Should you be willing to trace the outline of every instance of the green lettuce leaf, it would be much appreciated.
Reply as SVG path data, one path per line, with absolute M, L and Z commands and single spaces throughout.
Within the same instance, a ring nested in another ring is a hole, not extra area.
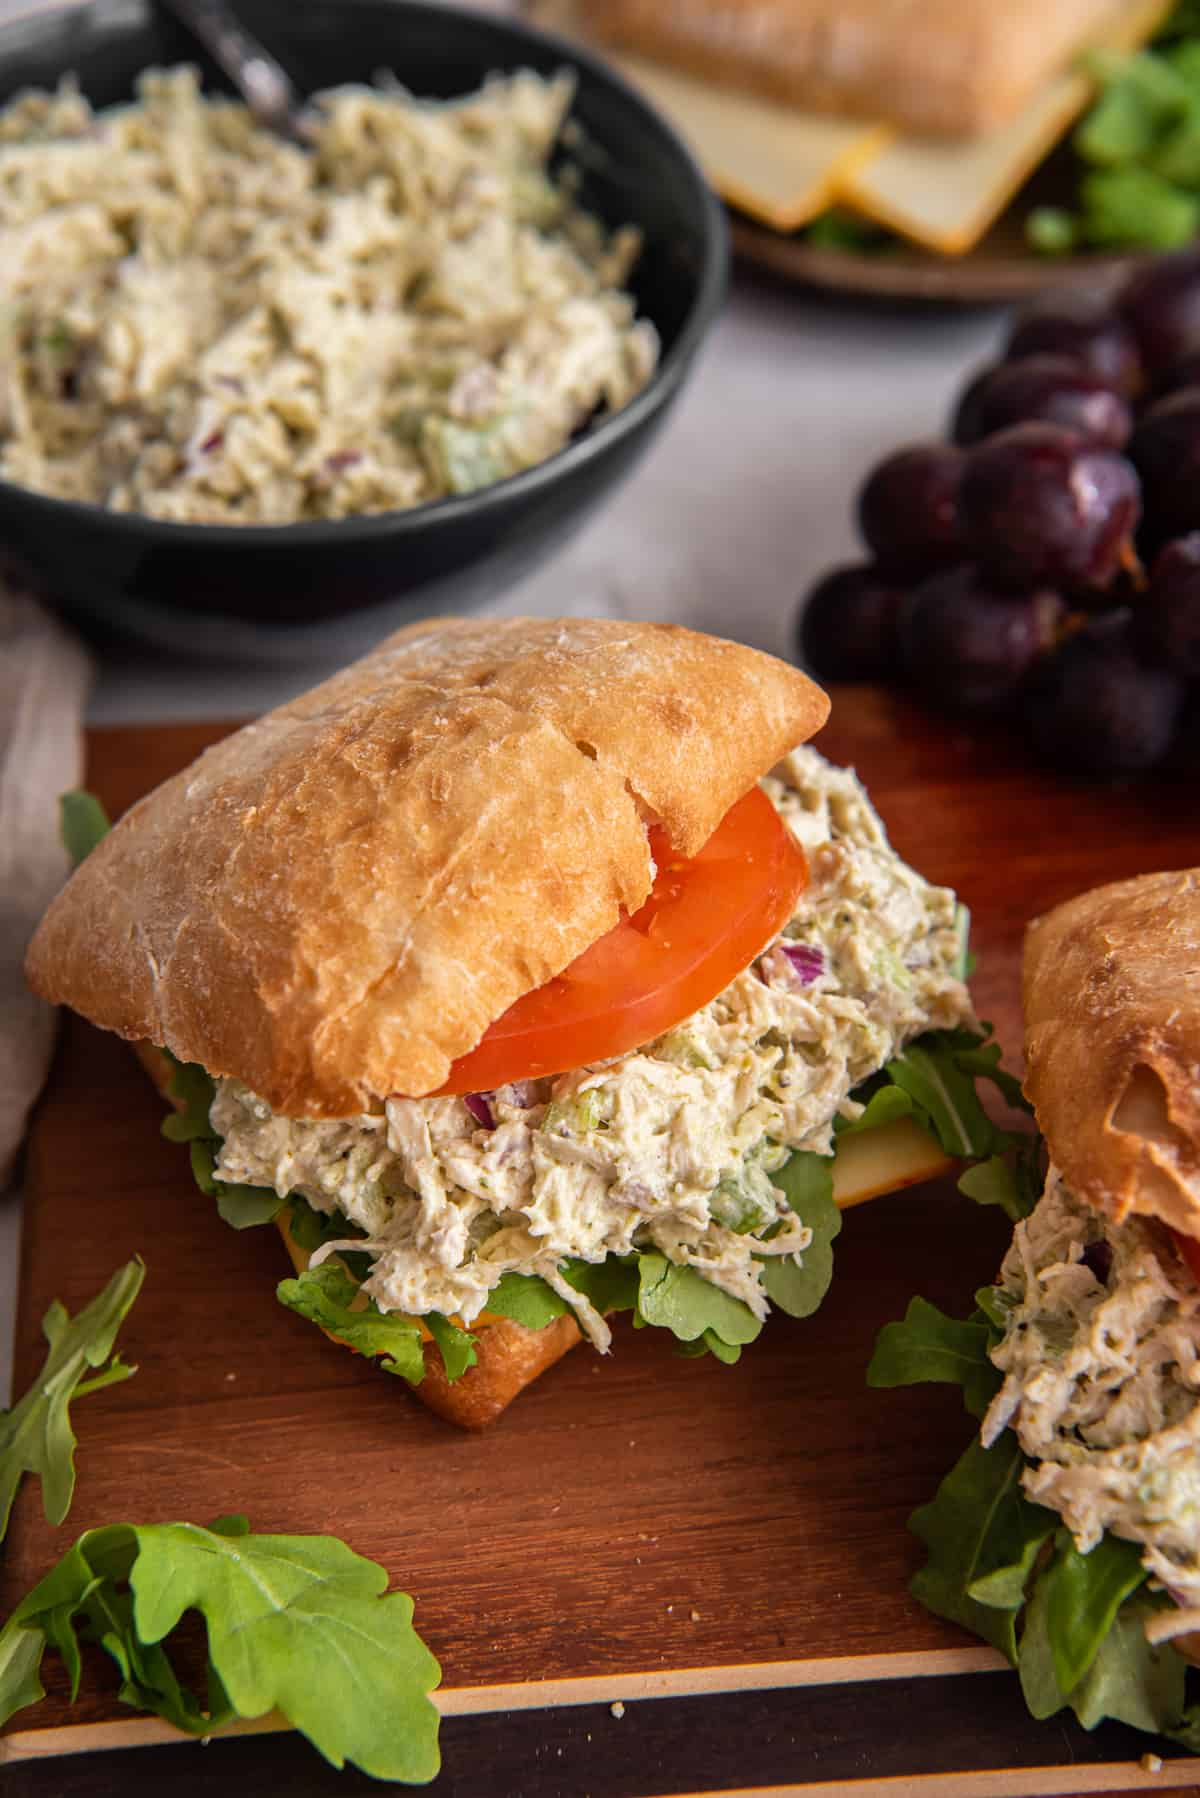
M 749 1307 L 703 1278 L 694 1268 L 676 1265 L 660 1254 L 642 1253 L 638 1259 L 639 1287 L 638 1316 L 648 1325 L 669 1329 L 685 1343 L 698 1341 L 709 1331 L 732 1352 L 720 1357 L 727 1361 L 736 1360 L 740 1347 L 756 1338 L 763 1327 Z
M 287 1202 L 289 1206 L 288 1231 L 296 1245 L 310 1255 L 327 1242 L 364 1234 L 360 1228 L 350 1222 L 339 1209 L 329 1213 L 318 1212 L 300 1195 L 293 1193 Z
M 356 1281 L 333 1259 L 315 1269 L 309 1268 L 296 1278 L 284 1280 L 275 1288 L 279 1302 L 340 1338 L 355 1350 L 369 1357 L 382 1356 L 382 1367 L 415 1385 L 424 1378 L 423 1344 L 418 1323 L 399 1314 L 381 1312 L 371 1301 L 364 1301 Z
M 1041 1197 L 1044 1183 L 1044 1144 L 1039 1134 L 1034 1133 L 1013 1141 L 1011 1155 L 996 1154 L 965 1170 L 958 1180 L 958 1190 L 982 1206 L 997 1206 L 1014 1223 L 1030 1215 Z
M 1103 1635 L 1098 1637 L 1087 1671 L 1075 1686 L 1064 1690 L 1055 1671 L 1059 1658 L 1044 1580 L 1037 1581 L 1030 1596 L 1018 1662 L 1023 1694 L 1032 1715 L 1042 1720 L 1069 1706 L 1087 1730 L 1108 1717 L 1151 1733 L 1174 1734 L 1186 1742 L 1185 1684 L 1186 1664 L 1170 1643 L 1153 1648 L 1145 1639 L 1145 1621 L 1151 1608 L 1145 1601 L 1133 1600 L 1121 1605 Z
M 763 1258 L 761 1281 L 772 1303 L 792 1317 L 803 1318 L 815 1313 L 830 1286 L 833 1272 L 833 1241 L 841 1229 L 842 1215 L 834 1201 L 832 1191 L 832 1157 L 796 1151 L 771 1179 L 786 1194 L 790 1207 L 812 1231 L 812 1240 L 798 1264 L 792 1257 Z
M 1027 1579 L 1040 1550 L 1059 1523 L 1055 1514 L 1028 1501 L 1019 1484 L 1025 1461 L 1016 1438 L 1007 1430 L 991 1448 L 985 1450 L 977 1436 L 942 1482 L 933 1501 L 913 1514 L 908 1527 L 926 1546 L 929 1558 L 910 1583 L 914 1595 L 934 1613 L 959 1623 L 999 1649 L 1014 1666 L 1017 1660 L 1015 1624 Z
M 269 1188 L 224 1182 L 215 1177 L 215 1167 L 221 1140 L 212 1127 L 209 1114 L 215 1095 L 215 1084 L 205 1069 L 197 1064 L 181 1063 L 164 1048 L 162 1052 L 173 1070 L 167 1093 L 179 1108 L 165 1117 L 160 1131 L 167 1140 L 189 1145 L 190 1165 L 196 1185 L 205 1195 L 216 1200 L 219 1216 L 233 1228 L 240 1230 L 273 1221 L 288 1201 Z
M 838 1119 L 835 1125 L 835 1140 L 888 1125 L 900 1117 L 913 1115 L 915 1107 L 911 1095 L 898 1085 L 884 1084 L 871 1094 L 862 1113 L 855 1119 Z
M 891 1388 L 929 1381 L 960 1385 L 967 1410 L 975 1417 L 981 1417 L 1001 1383 L 1001 1377 L 990 1361 L 987 1352 L 994 1333 L 985 1314 L 977 1313 L 964 1322 L 949 1318 L 920 1296 L 912 1298 L 904 1319 L 882 1327 L 865 1377 L 870 1387 Z
M 403 1593 L 386 1594 L 387 1572 L 330 1536 L 251 1535 L 243 1518 L 222 1518 L 206 1529 L 191 1524 L 121 1525 L 86 1532 L 14 1612 L 0 1635 L 0 1721 L 43 1696 L 39 1667 L 47 1648 L 63 1654 L 74 1689 L 78 1680 L 79 1640 L 99 1642 L 119 1668 L 122 1701 L 154 1712 L 190 1734 L 210 1734 L 235 1716 L 256 1718 L 277 1707 L 336 1768 L 351 1762 L 376 1778 L 416 1783 L 432 1779 L 438 1771 L 438 1714 L 429 1697 L 441 1674 L 436 1662 L 412 1627 L 412 1601 Z M 167 1641 L 188 1610 L 199 1612 L 206 1626 L 209 1664 L 204 1701 L 181 1684 Z
M 178 1143 L 188 1143 L 206 1139 L 215 1145 L 220 1141 L 210 1122 L 209 1114 L 215 1095 L 215 1083 L 205 1069 L 198 1064 L 180 1062 L 170 1051 L 162 1048 L 161 1053 L 172 1070 L 167 1091 L 177 1108 L 169 1113 L 161 1125 L 161 1134 L 168 1140 Z
M 602 1263 L 591 1263 L 572 1257 L 563 1262 L 561 1271 L 567 1283 L 589 1300 L 596 1310 L 602 1314 L 637 1309 L 640 1286 L 638 1253 L 625 1256 L 610 1255 Z
M 979 1061 L 981 1040 L 973 1032 L 932 1032 L 912 1043 L 885 1067 L 889 1080 L 907 1094 L 913 1102 L 915 1117 L 935 1136 L 946 1153 L 962 1160 L 997 1154 L 1012 1146 L 1013 1135 L 998 1128 L 985 1113 L 974 1084 L 980 1073 L 962 1065 L 964 1055 Z
M 91 793 L 79 789 L 61 794 L 59 802 L 59 823 L 61 839 L 74 866 L 78 867 L 109 832 L 111 826 L 102 803 Z
M 1055 1554 L 1039 1580 L 1039 1602 L 1044 1606 L 1046 1631 L 1052 1652 L 1056 1682 L 1065 1693 L 1073 1692 L 1090 1668 L 1124 1601 L 1143 1585 L 1147 1577 L 1137 1545 L 1106 1534 L 1087 1555 L 1080 1553 L 1067 1530 L 1059 1530 L 1055 1539 Z
M 568 1310 L 566 1302 L 540 1277 L 507 1272 L 489 1295 L 486 1306 L 489 1311 L 507 1317 L 529 1329 L 541 1329 Z
M 475 1337 L 439 1313 L 426 1313 L 423 1319 L 440 1352 L 448 1381 L 453 1382 L 462 1377 L 466 1370 L 477 1363 Z
M 116 1335 L 142 1284 L 145 1265 L 136 1256 L 115 1273 L 100 1294 L 72 1319 L 59 1301 L 50 1304 L 41 1327 L 49 1347 L 43 1366 L 33 1385 L 11 1410 L 0 1414 L 0 1540 L 6 1533 L 12 1505 L 22 1474 L 30 1473 L 40 1477 L 44 1514 L 55 1527 L 68 1515 L 75 1484 L 74 1450 L 76 1443 L 68 1408 L 73 1400 L 130 1377 L 137 1370 L 112 1353 Z M 85 1379 L 88 1367 L 102 1370 Z

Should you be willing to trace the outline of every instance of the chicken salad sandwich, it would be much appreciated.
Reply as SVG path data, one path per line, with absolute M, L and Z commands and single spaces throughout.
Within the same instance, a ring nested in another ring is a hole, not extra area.
M 1069 1706 L 1088 1728 L 1108 1716 L 1200 1749 L 1200 1707 L 1188 1703 L 1186 1672 L 1200 1639 L 1200 869 L 1148 874 L 1086 892 L 1032 923 L 1026 936 L 1023 971 L 1028 1093 L 1044 1143 L 1033 1138 L 1014 1169 L 998 1161 L 964 1179 L 979 1198 L 1005 1205 L 1016 1225 L 995 1283 L 977 1293 L 975 1314 L 959 1323 L 918 1298 L 879 1338 L 868 1378 L 880 1387 L 933 1379 L 957 1381 L 981 1429 L 936 1495 L 910 1522 L 929 1554 L 912 1587 L 925 1604 L 994 1643 L 1017 1668 L 1030 1709 L 1041 1718 Z
M 747 648 L 666 625 L 522 619 L 432 621 L 397 633 L 357 664 L 222 742 L 133 808 L 89 854 L 42 921 L 26 960 L 34 989 L 132 1040 L 176 1110 L 164 1130 L 190 1145 L 194 1174 L 230 1224 L 278 1223 L 297 1269 L 277 1290 L 285 1305 L 412 1382 L 432 1408 L 468 1427 L 485 1423 L 582 1335 L 606 1350 L 617 1311 L 670 1332 L 684 1352 L 734 1361 L 773 1308 L 807 1316 L 826 1290 L 839 1207 L 998 1146 L 973 1087 L 996 1063 L 966 994 L 963 909 L 899 860 L 857 779 L 804 745 L 827 714 L 828 700 L 801 672 Z

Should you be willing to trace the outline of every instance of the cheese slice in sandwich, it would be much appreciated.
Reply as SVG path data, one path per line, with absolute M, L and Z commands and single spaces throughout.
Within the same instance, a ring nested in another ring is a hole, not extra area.
M 801 745 L 826 718 L 827 698 L 799 671 L 751 649 L 668 625 L 518 619 L 434 621 L 399 632 L 341 674 L 220 743 L 133 808 L 87 858 L 50 908 L 27 953 L 35 990 L 134 1041 L 180 1112 L 166 1130 L 191 1144 L 194 1171 L 230 1223 L 278 1222 L 298 1265 L 278 1294 L 289 1307 L 409 1379 L 432 1406 L 468 1427 L 485 1423 L 582 1334 L 606 1349 L 612 1313 L 630 1309 L 691 1352 L 733 1361 L 773 1307 L 806 1316 L 827 1286 L 838 1206 L 937 1172 L 960 1144 L 958 1111 L 938 1142 L 926 1130 L 930 1059 L 979 1049 L 964 976 L 961 909 L 899 860 L 857 780 Z
M 1200 1080 L 1200 869 L 1151 873 L 1084 892 L 1034 922 L 1026 933 L 1023 967 L 1028 1092 L 1043 1138 L 1044 1177 L 1010 1190 L 1016 1229 L 993 1286 L 978 1293 L 975 1320 L 958 1326 L 917 1301 L 904 1323 L 884 1330 L 871 1367 L 872 1384 L 904 1384 L 915 1378 L 959 1378 L 982 1429 L 935 1499 L 912 1519 L 932 1558 L 915 1588 L 935 1608 L 983 1634 L 1017 1663 L 1031 1708 L 1041 1717 L 1069 1704 L 1089 1728 L 1104 1715 L 1197 1742 L 1186 1708 L 1184 1664 L 1200 1647 Z M 967 1567 L 953 1544 L 984 1544 Z M 958 1372 L 947 1372 L 951 1340 Z

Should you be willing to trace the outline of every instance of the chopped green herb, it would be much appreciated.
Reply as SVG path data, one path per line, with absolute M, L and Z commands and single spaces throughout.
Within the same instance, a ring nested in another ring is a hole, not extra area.
M 101 1293 L 72 1319 L 59 1301 L 50 1304 L 41 1326 L 49 1348 L 39 1376 L 13 1409 L 0 1415 L 0 1540 L 6 1533 L 12 1504 L 23 1473 L 32 1473 L 41 1479 L 44 1514 L 57 1527 L 68 1515 L 75 1484 L 74 1451 L 76 1444 L 68 1408 L 73 1400 L 130 1377 L 137 1370 L 112 1353 L 116 1335 L 141 1286 L 145 1265 L 136 1256 L 115 1273 Z M 85 1378 L 88 1367 L 102 1370 Z

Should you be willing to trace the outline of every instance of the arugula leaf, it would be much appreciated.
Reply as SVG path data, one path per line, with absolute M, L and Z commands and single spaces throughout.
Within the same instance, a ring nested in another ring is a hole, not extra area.
M 1143 1584 L 1147 1577 L 1137 1545 L 1106 1534 L 1087 1555 L 1080 1553 L 1067 1530 L 1056 1533 L 1054 1558 L 1040 1578 L 1039 1589 L 1057 1682 L 1063 1692 L 1072 1692 L 1087 1673 L 1123 1602 Z
M 639 1284 L 638 1315 L 649 1325 L 669 1329 L 685 1343 L 702 1339 L 709 1330 L 733 1352 L 757 1337 L 763 1326 L 746 1305 L 703 1278 L 694 1268 L 676 1265 L 660 1254 L 642 1253 L 639 1257 Z M 721 1358 L 730 1362 L 738 1357 L 735 1352 Z
M 871 1094 L 862 1113 L 854 1120 L 838 1117 L 834 1126 L 836 1140 L 889 1124 L 901 1116 L 912 1116 L 915 1105 L 910 1094 L 897 1085 L 885 1084 Z
M 609 1255 L 602 1263 L 592 1263 L 573 1257 L 563 1262 L 560 1270 L 567 1282 L 589 1300 L 597 1311 L 603 1313 L 637 1309 L 640 1289 L 639 1253 L 626 1256 Z
M 1145 1639 L 1145 1621 L 1151 1606 L 1138 1600 L 1122 1604 L 1104 1635 L 1099 1637 L 1085 1676 L 1072 1688 L 1064 1690 L 1057 1676 L 1053 1627 L 1042 1578 L 1030 1594 L 1018 1664 L 1023 1694 L 1032 1715 L 1043 1720 L 1068 1705 L 1088 1730 L 1107 1717 L 1153 1733 L 1175 1734 L 1183 1724 L 1180 1738 L 1187 1744 L 1184 1702 L 1186 1667 L 1181 1655 L 1169 1644 L 1153 1648 Z
M 996 1155 L 1014 1146 L 1017 1138 L 993 1124 L 981 1105 L 974 1083 L 983 1079 L 995 1085 L 1008 1104 L 1029 1112 L 1017 1079 L 1000 1066 L 1000 1046 L 991 1040 L 991 1025 L 985 1024 L 978 1030 L 963 1028 L 925 1032 L 913 1041 L 879 1073 L 856 1088 L 852 1096 L 865 1104 L 865 1111 L 854 1121 L 839 1119 L 834 1126 L 838 1137 L 885 1125 L 900 1116 L 911 1116 L 934 1137 L 946 1152 L 958 1159 Z
M 78 867 L 112 828 L 101 802 L 92 793 L 81 790 L 72 790 L 61 795 L 59 801 L 59 822 L 61 839 L 74 866 Z
M 841 1229 L 842 1215 L 832 1197 L 832 1157 L 795 1151 L 771 1179 L 784 1192 L 792 1209 L 812 1231 L 812 1240 L 798 1264 L 793 1257 L 765 1258 L 762 1263 L 762 1284 L 773 1304 L 788 1314 L 799 1319 L 815 1313 L 831 1284 L 833 1269 L 833 1241 Z
M 912 1043 L 885 1067 L 888 1078 L 912 1098 L 919 1123 L 926 1124 L 946 1152 L 958 1158 L 976 1158 L 1001 1152 L 1012 1145 L 1013 1137 L 993 1124 L 984 1111 L 973 1082 L 978 1075 L 960 1064 L 963 1056 L 979 1057 L 979 1040 L 970 1033 L 932 1032 Z M 971 1046 L 964 1045 L 962 1038 L 970 1038 Z
M 878 1388 L 890 1388 L 930 1381 L 960 1385 L 966 1409 L 975 1417 L 981 1417 L 1003 1380 L 989 1359 L 987 1351 L 993 1335 L 987 1316 L 978 1312 L 965 1322 L 949 1318 L 920 1296 L 912 1298 L 903 1321 L 889 1323 L 881 1329 L 866 1375 L 867 1385 Z
M 181 1062 L 165 1048 L 160 1051 L 172 1069 L 172 1076 L 168 1086 L 168 1095 L 178 1108 L 167 1115 L 161 1126 L 161 1133 L 166 1139 L 178 1143 L 188 1143 L 204 1139 L 214 1143 L 220 1141 L 209 1120 L 210 1109 L 215 1097 L 215 1083 L 205 1069 L 198 1064 Z
M 410 1782 L 428 1781 L 438 1772 L 437 1712 L 428 1696 L 440 1679 L 439 1666 L 412 1627 L 412 1599 L 400 1592 L 386 1594 L 387 1572 L 330 1536 L 251 1535 L 243 1518 L 222 1518 L 206 1529 L 191 1524 L 119 1525 L 86 1532 L 16 1610 L 0 1634 L 0 1721 L 43 1696 L 39 1666 L 48 1647 L 65 1656 L 73 1688 L 78 1684 L 79 1635 L 104 1647 L 119 1668 L 123 1701 L 152 1711 L 192 1734 L 209 1734 L 235 1715 L 253 1719 L 277 1707 L 336 1768 L 352 1762 L 373 1777 Z M 209 1668 L 204 1702 L 181 1684 L 165 1643 L 188 1609 L 199 1611 L 207 1627 Z
M 476 1338 L 438 1312 L 429 1312 L 423 1319 L 441 1354 L 447 1378 L 451 1383 L 460 1378 L 470 1366 L 477 1365 Z
M 1057 1515 L 1027 1500 L 1019 1484 L 1024 1461 L 1017 1438 L 1008 1430 L 987 1450 L 976 1436 L 939 1487 L 934 1500 L 914 1513 L 908 1527 L 929 1549 L 928 1559 L 911 1582 L 912 1592 L 930 1611 L 963 1625 L 993 1645 L 1016 1665 L 1015 1619 L 1024 1585 L 1039 1550 L 1058 1524 Z
M 215 1096 L 215 1083 L 200 1064 L 181 1063 L 165 1048 L 162 1052 L 173 1069 L 167 1092 L 180 1108 L 165 1116 L 160 1131 L 168 1140 L 189 1146 L 191 1169 L 197 1187 L 207 1196 L 216 1199 L 219 1216 L 238 1231 L 272 1221 L 288 1202 L 271 1188 L 224 1182 L 215 1177 L 215 1168 L 221 1142 L 211 1125 L 209 1113 Z
M 507 1271 L 489 1294 L 486 1308 L 490 1311 L 509 1318 L 529 1329 L 541 1329 L 566 1312 L 569 1306 L 541 1277 Z
M 215 1176 L 216 1140 L 193 1138 L 189 1144 L 191 1168 L 197 1185 L 203 1193 L 216 1199 L 218 1214 L 225 1223 L 238 1230 L 254 1227 L 270 1222 L 280 1213 L 288 1201 L 269 1188 L 220 1181 Z
M 976 1163 L 963 1172 L 957 1183 L 958 1190 L 982 1206 L 999 1207 L 1012 1222 L 1018 1221 L 1025 1215 L 1015 1174 L 1003 1157 L 996 1155 L 983 1162 Z
M 310 1255 L 327 1242 L 363 1234 L 359 1227 L 351 1223 L 339 1209 L 327 1214 L 316 1211 L 301 1195 L 293 1193 L 286 1202 L 290 1207 L 288 1221 L 288 1233 L 295 1244 Z
M 49 1348 L 42 1370 L 31 1388 L 11 1410 L 0 1415 L 0 1541 L 6 1533 L 13 1501 L 22 1475 L 27 1472 L 40 1476 L 44 1514 L 55 1527 L 68 1515 L 75 1484 L 74 1451 L 76 1442 L 68 1410 L 72 1400 L 130 1377 L 137 1370 L 112 1353 L 116 1335 L 142 1284 L 145 1265 L 136 1257 L 119 1269 L 101 1292 L 73 1320 L 59 1301 L 50 1304 L 41 1326 Z M 84 1378 L 87 1367 L 103 1370 L 90 1378 Z
M 275 1293 L 281 1303 L 335 1335 L 352 1348 L 369 1357 L 381 1356 L 384 1369 L 407 1380 L 411 1384 L 419 1384 L 424 1376 L 423 1347 L 419 1324 L 403 1315 L 381 1312 L 373 1302 L 363 1298 L 357 1284 L 335 1259 L 279 1283 Z

